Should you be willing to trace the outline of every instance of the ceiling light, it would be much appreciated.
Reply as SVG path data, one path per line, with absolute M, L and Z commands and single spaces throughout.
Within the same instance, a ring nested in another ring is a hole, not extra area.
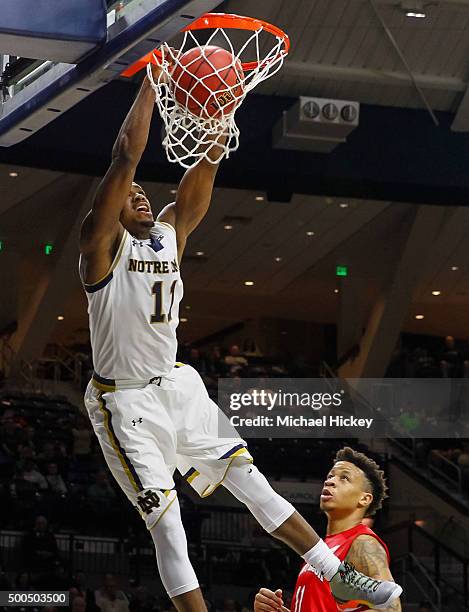
M 13 172 L 9 172 L 9 176 L 13 178 L 19 177 L 18 176 L 18 172 L 17 172 L 11 171 Z
M 335 288 L 337 289 L 334 289 L 334 293 L 337 294 L 339 293 L 339 289 Z
M 415 319 L 419 320 L 423 320 L 424 319 L 424 315 L 422 314 L 417 314 L 416 316 L 415 314 Z
M 278 263 L 282 261 L 282 257 L 275 257 L 275 261 Z
M 233 226 L 228 224 L 229 225 L 224 225 L 224 229 L 227 230 L 232 230 L 233 228 Z
M 185 308 L 186 310 L 190 310 L 191 308 L 191 306 L 190 305 L 186 305 Z
M 171 189 L 170 192 L 173 196 L 174 195 L 177 193 L 177 189 Z
M 189 320 L 187 318 L 183 317 L 181 319 L 180 317 L 180 321 L 181 323 L 185 323 Z
M 339 207 L 344 209 L 349 207 L 349 204 L 347 203 L 341 203 L 340 202 Z
M 255 200 L 259 202 L 264 201 L 265 197 L 264 199 L 264 196 L 257 196 L 256 195 Z
M 431 292 L 433 296 L 437 296 L 441 295 L 441 291 L 438 290 L 434 290 Z
M 315 232 L 313 231 L 307 231 L 306 234 L 308 236 L 314 236 L 315 234 Z
M 197 251 L 196 254 L 196 256 L 203 256 L 204 254 L 204 252 L 202 251 Z
M 62 321 L 64 320 L 64 316 L 63 315 L 59 315 L 58 317 L 57 315 L 57 319 L 58 321 Z
M 405 14 L 409 18 L 426 18 L 425 5 L 429 2 L 426 3 L 422 0 L 401 0 L 401 9 Z
M 451 271 L 455 271 L 459 270 L 459 267 L 457 266 L 452 266 L 451 269 Z
M 252 286 L 254 285 L 254 281 L 250 281 L 246 280 L 245 282 L 244 280 L 244 285 L 247 286 Z

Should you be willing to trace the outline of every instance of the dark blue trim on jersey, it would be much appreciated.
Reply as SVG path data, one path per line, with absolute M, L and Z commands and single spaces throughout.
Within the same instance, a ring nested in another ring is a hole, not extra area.
M 93 284 L 84 284 L 85 291 L 88 293 L 93 293 L 105 287 L 112 280 L 113 276 L 113 272 L 110 272 L 107 276 L 97 283 Z
M 230 458 L 232 454 L 241 449 L 242 448 L 246 448 L 244 444 L 239 444 L 231 449 L 221 457 L 219 457 L 219 460 L 224 459 Z
M 195 471 L 196 473 L 196 469 L 192 467 L 183 475 L 183 478 L 187 480 Z
M 163 249 L 164 245 L 157 239 L 152 235 L 151 234 L 150 241 L 150 248 L 156 253 Z
M 115 386 L 115 384 L 116 384 L 114 379 L 108 379 L 101 376 L 94 371 L 93 372 L 93 379 L 97 382 L 103 385 L 111 386 Z

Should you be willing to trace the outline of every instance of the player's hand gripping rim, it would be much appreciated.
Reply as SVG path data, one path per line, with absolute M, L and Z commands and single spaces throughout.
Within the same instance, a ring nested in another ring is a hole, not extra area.
M 254 604 L 254 612 L 290 612 L 290 610 L 283 605 L 282 590 L 278 589 L 274 592 L 266 588 L 261 588 L 255 597 Z
M 153 55 L 153 60 L 150 64 L 151 70 L 151 76 L 154 83 L 163 84 L 169 84 L 170 76 L 175 68 L 176 59 L 180 52 L 175 49 L 165 44 L 161 46 L 161 58 L 154 54 Z

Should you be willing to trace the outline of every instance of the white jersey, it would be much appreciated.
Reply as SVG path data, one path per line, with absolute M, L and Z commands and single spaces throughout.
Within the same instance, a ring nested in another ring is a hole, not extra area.
M 167 223 L 155 222 L 149 240 L 140 240 L 133 237 L 125 230 L 115 258 L 107 275 L 98 282 L 84 285 L 88 300 L 88 309 L 94 368 L 100 378 L 115 380 L 149 380 L 154 377 L 167 375 L 175 366 L 177 346 L 176 330 L 179 320 L 179 305 L 183 295 L 183 286 L 179 270 L 175 229 Z

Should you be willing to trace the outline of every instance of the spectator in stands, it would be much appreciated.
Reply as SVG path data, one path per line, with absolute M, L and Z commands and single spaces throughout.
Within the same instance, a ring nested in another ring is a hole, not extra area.
M 36 464 L 31 459 L 27 459 L 24 463 L 24 466 L 22 470 L 22 479 L 31 483 L 36 486 L 38 490 L 46 490 L 48 487 L 47 481 L 43 474 L 38 470 Z
M 226 366 L 219 346 L 215 346 L 210 349 L 207 357 L 209 374 L 213 377 L 217 378 L 226 375 Z
M 239 605 L 235 600 L 231 599 L 224 599 L 220 608 L 220 612 L 237 612 L 239 609 Z
M 420 424 L 420 420 L 415 407 L 408 405 L 402 408 L 398 421 L 401 428 L 408 433 L 412 433 L 414 431 L 418 428 Z
M 190 365 L 200 373 L 198 374 L 205 375 L 207 372 L 207 365 L 205 359 L 201 355 L 199 349 L 194 347 L 190 349 L 190 350 L 187 362 Z
M 5 456 L 13 458 L 17 457 L 17 450 L 21 435 L 21 430 L 15 422 L 11 415 L 10 417 L 3 418 L 0 430 L 0 449 Z
M 29 570 L 42 572 L 54 570 L 55 563 L 58 559 L 58 554 L 57 543 L 54 535 L 49 528 L 47 518 L 43 516 L 37 516 L 32 530 L 25 535 L 23 546 L 23 566 Z
M 18 574 L 15 579 L 14 585 L 16 590 L 21 591 L 28 591 L 35 590 L 35 586 L 33 585 L 30 573 L 23 571 Z
M 116 507 L 116 494 L 109 482 L 107 474 L 103 469 L 95 474 L 95 482 L 88 487 L 87 492 L 87 496 L 89 505 L 94 517 L 93 527 L 108 531 L 112 529 L 118 517 L 120 511 Z
M 458 457 L 457 462 L 460 468 L 465 469 L 469 469 L 469 444 L 464 444 L 461 452 Z
M 70 606 L 71 612 L 84 612 L 88 610 L 87 606 L 86 601 L 83 597 L 77 595 L 77 596 L 72 599 L 71 601 L 71 605 Z
M 445 347 L 442 354 L 442 358 L 440 362 L 442 376 L 446 378 L 450 377 L 461 376 L 461 356 L 456 346 L 454 337 L 450 336 L 446 336 L 445 341 Z
M 116 577 L 111 574 L 106 574 L 104 578 L 103 586 L 95 591 L 95 599 L 97 607 L 103 612 L 129 612 L 129 603 L 127 598 L 123 591 L 119 589 L 119 586 Z
M 134 589 L 130 598 L 129 608 L 131 612 L 152 612 L 155 608 L 155 598 L 145 586 L 141 585 L 136 585 Z
M 31 460 L 35 465 L 36 461 L 35 452 L 30 446 L 25 446 L 19 445 L 17 449 L 17 460 L 16 465 L 17 469 L 24 469 L 25 464 L 27 460 Z
M 34 456 L 35 452 L 36 445 L 35 441 L 36 433 L 34 427 L 28 426 L 21 430 L 20 429 L 20 433 L 19 437 L 20 439 L 19 443 L 23 448 L 26 447 L 30 448 Z
M 235 373 L 244 368 L 248 367 L 248 362 L 246 358 L 240 354 L 240 350 L 238 345 L 232 345 L 229 350 L 229 354 L 225 358 L 225 363 L 230 369 L 230 373 Z
M 97 506 L 108 506 L 114 502 L 116 495 L 114 490 L 109 482 L 107 474 L 104 470 L 101 470 L 95 474 L 95 482 L 88 487 L 87 494 L 90 501 Z
M 58 472 L 58 468 L 56 463 L 51 462 L 47 466 L 46 480 L 49 487 L 50 492 L 59 495 L 66 495 L 67 491 L 67 488 L 62 477 Z
M 68 464 L 67 449 L 63 443 L 56 441 L 48 441 L 43 444 L 41 453 L 37 457 L 37 461 L 39 466 L 43 472 L 46 472 L 48 463 L 57 463 L 59 473 L 64 477 L 68 471 Z
M 94 591 L 87 586 L 85 573 L 78 569 L 73 576 L 71 583 L 73 588 L 77 595 L 85 599 L 87 612 L 94 612 L 98 609 L 96 605 Z
M 43 443 L 41 451 L 38 455 L 37 458 L 39 466 L 45 470 L 48 463 L 55 461 L 56 455 L 54 443 L 49 441 Z
M 434 358 L 430 355 L 428 350 L 423 347 L 417 347 L 412 355 L 414 368 L 414 373 L 415 377 L 424 378 L 429 378 L 439 376 L 438 368 L 435 364 Z
M 89 421 L 83 414 L 78 414 L 76 418 L 75 425 L 72 430 L 73 440 L 73 455 L 79 459 L 90 456 L 91 450 L 92 432 L 89 425 Z
M 10 582 L 5 572 L 4 566 L 0 566 L 0 591 L 9 590 L 10 590 L 11 586 Z

